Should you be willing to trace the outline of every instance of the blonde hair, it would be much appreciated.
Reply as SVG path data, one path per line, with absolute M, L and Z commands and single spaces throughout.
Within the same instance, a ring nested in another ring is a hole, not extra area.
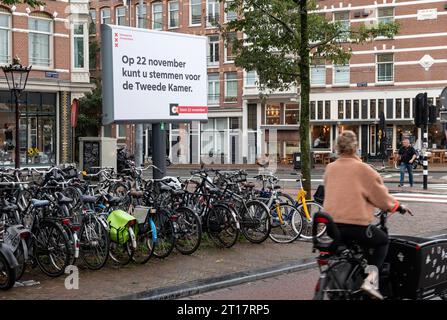
M 356 134 L 352 131 L 348 130 L 344 130 L 337 138 L 336 145 L 336 150 L 339 155 L 352 155 L 356 153 L 358 144 Z

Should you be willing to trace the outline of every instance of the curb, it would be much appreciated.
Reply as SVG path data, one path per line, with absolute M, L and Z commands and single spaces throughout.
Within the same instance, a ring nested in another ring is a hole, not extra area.
M 216 290 L 249 282 L 272 277 L 287 273 L 306 270 L 316 266 L 315 258 L 306 258 L 292 261 L 265 268 L 251 270 L 233 273 L 221 276 L 196 280 L 182 284 L 168 287 L 157 288 L 133 294 L 123 296 L 115 298 L 114 300 L 166 300 L 177 299 L 202 293 Z

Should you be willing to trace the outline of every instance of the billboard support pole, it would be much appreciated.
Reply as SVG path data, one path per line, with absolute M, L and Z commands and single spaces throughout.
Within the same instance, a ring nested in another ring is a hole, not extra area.
M 135 125 L 135 162 L 136 166 L 144 166 L 143 151 L 143 125 L 139 123 Z M 139 0 L 139 12 L 138 17 L 135 18 L 138 19 L 138 27 L 142 27 L 142 23 L 144 19 L 143 8 L 144 5 L 143 0 Z M 130 5 L 129 7 L 129 15 L 131 14 Z M 129 26 L 131 26 L 131 23 L 129 18 Z
M 164 177 L 166 173 L 166 136 L 165 131 L 161 129 L 161 123 L 152 123 L 152 142 L 153 146 L 152 151 L 152 156 L 153 164 L 160 169 L 164 173 L 161 173 L 155 169 L 153 169 L 153 177 L 156 179 L 160 179 Z

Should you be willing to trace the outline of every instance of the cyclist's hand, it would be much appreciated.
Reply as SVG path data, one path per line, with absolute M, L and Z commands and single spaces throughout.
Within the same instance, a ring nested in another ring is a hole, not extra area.
M 408 214 L 412 216 L 413 216 L 413 214 L 411 210 L 406 206 L 404 205 L 400 205 L 398 209 L 397 208 L 397 212 L 398 212 L 404 215 L 404 214 Z

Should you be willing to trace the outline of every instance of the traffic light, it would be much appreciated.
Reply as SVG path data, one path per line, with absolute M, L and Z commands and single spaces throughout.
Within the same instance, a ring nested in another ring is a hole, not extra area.
M 429 108 L 429 123 L 431 124 L 435 124 L 437 121 L 437 106 L 433 105 L 430 105 Z
M 415 100 L 414 117 L 415 124 L 418 128 L 424 125 L 427 125 L 428 115 L 427 93 L 420 93 L 416 96 Z

